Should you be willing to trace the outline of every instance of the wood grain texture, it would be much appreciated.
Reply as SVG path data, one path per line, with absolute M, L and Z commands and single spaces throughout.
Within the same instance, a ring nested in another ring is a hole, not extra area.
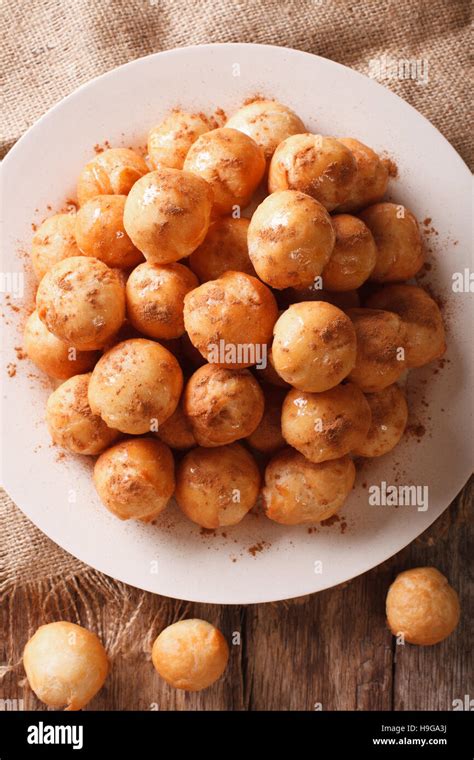
M 368 573 L 338 587 L 304 598 L 280 603 L 242 607 L 193 604 L 147 595 L 147 601 L 156 617 L 156 629 L 143 632 L 143 653 L 131 657 L 120 651 L 114 653 L 112 670 L 103 689 L 87 708 L 98 710 L 364 710 L 452 710 L 453 700 L 474 694 L 469 626 L 473 610 L 472 545 L 468 511 L 473 498 L 474 480 L 470 481 L 444 514 L 416 541 L 389 560 Z M 384 604 L 387 588 L 400 570 L 423 565 L 434 565 L 447 575 L 461 599 L 462 619 L 456 633 L 435 647 L 397 646 L 385 624 Z M 217 625 L 227 637 L 231 650 L 230 662 L 224 678 L 207 691 L 193 694 L 172 690 L 154 672 L 150 659 L 151 641 L 161 628 L 182 617 L 201 617 Z M 44 710 L 26 683 L 22 668 L 19 664 L 3 678 L 1 698 L 23 699 L 25 709 Z M 7 637 L 18 662 L 29 630 L 42 623 L 42 619 L 30 620 L 27 615 L 8 622 Z M 72 615 L 85 625 L 91 624 L 79 595 L 57 611 L 58 617 Z M 100 608 L 100 629 L 113 639 L 115 610 L 106 604 Z M 131 610 L 134 598 L 135 590 L 131 590 Z

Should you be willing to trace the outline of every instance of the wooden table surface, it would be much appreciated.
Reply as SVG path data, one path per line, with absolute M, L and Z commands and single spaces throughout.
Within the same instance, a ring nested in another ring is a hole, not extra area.
M 474 480 L 470 480 L 449 508 L 424 534 L 394 557 L 366 574 L 339 586 L 298 600 L 242 607 L 193 604 L 148 595 L 147 603 L 155 608 L 161 624 L 166 625 L 181 617 L 201 617 L 220 627 L 232 645 L 230 663 L 224 678 L 208 690 L 194 694 L 171 690 L 156 674 L 145 651 L 132 656 L 114 655 L 112 670 L 103 689 L 89 705 L 90 710 L 182 710 L 451 710 L 455 699 L 465 701 L 466 695 L 474 696 L 473 667 L 468 624 L 473 612 L 472 547 L 468 511 L 472 502 Z M 398 646 L 385 625 L 384 606 L 386 592 L 396 574 L 407 568 L 432 564 L 445 573 L 460 595 L 462 611 L 461 621 L 455 633 L 442 643 L 432 647 Z M 7 674 L 3 681 L 2 696 L 23 698 L 24 709 L 44 709 L 24 682 L 21 667 Z M 30 631 L 43 621 L 32 620 L 25 614 L 22 619 L 16 619 L 11 633 L 17 643 L 16 655 L 21 658 L 21 646 Z M 79 596 L 72 596 L 59 614 L 67 619 L 78 619 L 86 626 L 91 622 Z M 113 628 L 116 611 L 106 604 L 100 612 L 102 630 Z

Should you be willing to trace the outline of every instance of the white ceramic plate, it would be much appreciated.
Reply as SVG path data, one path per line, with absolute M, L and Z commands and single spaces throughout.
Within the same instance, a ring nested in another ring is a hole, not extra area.
M 389 186 L 389 196 L 406 204 L 422 220 L 430 216 L 438 234 L 431 234 L 434 264 L 426 281 L 446 304 L 449 350 L 443 371 L 430 367 L 409 373 L 408 387 L 414 418 L 427 429 L 420 443 L 410 436 L 392 453 L 364 467 L 339 521 L 310 533 L 306 527 L 285 528 L 250 514 L 240 526 L 209 536 L 182 518 L 174 506 L 155 527 L 117 520 L 101 506 L 90 479 L 91 461 L 72 457 L 58 461 L 58 450 L 51 445 L 43 419 L 44 405 L 50 389 L 27 360 L 17 361 L 14 348 L 20 345 L 25 306 L 13 298 L 9 302 L 22 307 L 18 313 L 5 305 L 5 336 L 1 368 L 3 413 L 3 480 L 7 492 L 36 525 L 63 548 L 100 571 L 135 586 L 172 597 L 211 603 L 256 603 L 294 597 L 333 586 L 372 568 L 414 540 L 449 504 L 468 478 L 471 469 L 472 315 L 469 311 L 469 294 L 453 294 L 452 274 L 470 266 L 470 172 L 454 150 L 435 128 L 407 104 L 379 84 L 334 62 L 293 50 L 259 45 L 227 44 L 178 49 L 137 60 L 88 83 L 49 111 L 13 148 L 3 163 L 3 272 L 10 276 L 28 269 L 21 251 L 28 250 L 32 235 L 31 224 L 59 208 L 73 194 L 78 171 L 93 153 L 93 145 L 107 141 L 113 146 L 143 144 L 148 129 L 173 105 L 208 112 L 219 106 L 228 112 L 257 92 L 277 98 L 297 111 L 311 131 L 340 136 L 354 136 L 397 159 L 400 178 Z M 369 506 L 367 486 L 381 482 L 429 486 L 429 508 Z M 10 361 L 18 366 L 16 376 L 10 379 L 5 368 Z

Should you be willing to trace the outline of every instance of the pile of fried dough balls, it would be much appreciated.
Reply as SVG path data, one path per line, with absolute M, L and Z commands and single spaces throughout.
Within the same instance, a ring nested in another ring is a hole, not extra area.
M 284 525 L 315 524 L 337 513 L 354 487 L 354 457 L 380 457 L 399 443 L 407 424 L 408 410 L 400 380 L 407 369 L 423 366 L 442 356 L 446 348 L 443 321 L 437 304 L 423 288 L 404 282 L 416 276 L 424 263 L 422 243 L 416 217 L 401 204 L 384 201 L 389 175 L 387 163 L 358 139 L 310 134 L 296 113 L 276 101 L 257 98 L 245 103 L 222 127 L 206 115 L 174 110 L 149 133 L 147 158 L 129 148 L 110 148 L 97 153 L 81 172 L 77 184 L 78 212 L 57 214 L 45 220 L 33 236 L 31 259 L 39 282 L 35 310 L 26 323 L 24 347 L 31 360 L 50 377 L 62 381 L 47 401 L 46 421 L 54 443 L 75 454 L 97 457 L 93 478 L 103 505 L 120 519 L 155 520 L 174 495 L 184 515 L 207 530 L 238 524 L 261 497 L 267 518 Z M 154 660 L 161 664 L 166 642 L 161 642 Z M 248 205 L 260 201 L 250 219 Z
M 82 709 L 101 689 L 109 672 L 110 666 L 106 651 L 96 634 L 78 625 L 65 621 L 60 621 L 40 626 L 24 648 L 23 663 L 30 686 L 39 699 L 49 706 L 71 711 Z M 454 631 L 460 619 L 460 609 L 458 596 L 445 577 L 435 567 L 421 567 L 401 572 L 390 587 L 386 601 L 387 624 L 401 644 L 434 645 L 444 640 Z M 204 620 L 192 618 L 181 620 L 164 628 L 154 641 L 151 653 L 152 662 L 158 674 L 171 686 L 177 689 L 195 692 L 208 688 L 224 675 L 229 659 L 229 646 L 224 636 L 215 626 Z
M 77 182 L 78 213 L 57 214 L 44 221 L 33 237 L 32 262 L 39 281 L 35 310 L 26 324 L 25 347 L 30 358 L 50 376 L 62 381 L 47 401 L 46 420 L 54 443 L 76 454 L 98 456 L 93 479 L 102 502 L 117 518 L 153 521 L 174 495 L 184 515 L 207 530 L 240 523 L 261 494 L 266 515 L 278 524 L 293 525 L 323 521 L 339 510 L 355 483 L 354 457 L 380 457 L 401 441 L 409 412 L 400 379 L 407 369 L 424 366 L 445 352 L 444 325 L 437 304 L 423 288 L 404 282 L 416 276 L 423 264 L 423 247 L 416 219 L 405 206 L 382 200 L 388 186 L 388 163 L 355 138 L 337 138 L 308 133 L 299 117 L 283 104 L 259 98 L 246 102 L 222 127 L 206 115 L 174 110 L 149 133 L 147 159 L 131 149 L 113 148 L 100 151 L 83 169 Z M 240 213 L 258 196 L 260 201 L 250 219 Z

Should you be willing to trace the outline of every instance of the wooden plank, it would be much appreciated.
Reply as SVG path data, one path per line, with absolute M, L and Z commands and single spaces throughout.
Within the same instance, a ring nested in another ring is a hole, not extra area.
M 385 628 L 380 604 L 383 600 L 385 584 L 382 573 L 372 573 L 348 584 L 314 595 L 301 602 L 261 606 L 247 610 L 249 645 L 247 682 L 250 709 L 316 710 L 391 709 L 392 652 L 390 635 Z
M 29 616 L 27 601 L 16 605 L 17 615 L 6 626 L 4 664 L 11 648 L 17 667 L 5 674 L 0 693 L 1 698 L 23 699 L 25 709 L 44 709 L 28 688 L 19 659 L 29 632 L 48 619 L 72 619 L 99 631 L 104 641 L 111 642 L 113 668 L 104 688 L 88 707 L 100 710 L 278 710 L 362 710 L 451 709 L 453 700 L 474 694 L 468 623 L 472 610 L 472 551 L 467 519 L 468 504 L 472 503 L 473 480 L 450 507 L 429 530 L 398 555 L 367 574 L 341 586 L 302 599 L 273 604 L 242 607 L 189 604 L 147 594 L 126 587 L 123 595 L 103 604 L 96 589 L 48 600 L 48 607 Z M 387 588 L 399 570 L 422 565 L 433 565 L 444 571 L 460 594 L 463 613 L 462 622 L 455 634 L 439 646 L 424 648 L 412 646 L 396 647 L 385 624 L 384 605 Z M 171 689 L 156 674 L 150 660 L 151 643 L 161 629 L 181 617 L 201 617 L 220 627 L 231 645 L 231 659 L 225 678 L 205 692 L 190 694 Z M 131 629 L 135 644 L 133 655 L 126 656 L 127 639 L 117 648 L 113 642 L 120 640 L 116 622 L 120 610 L 127 609 L 129 618 L 138 610 L 135 626 Z

